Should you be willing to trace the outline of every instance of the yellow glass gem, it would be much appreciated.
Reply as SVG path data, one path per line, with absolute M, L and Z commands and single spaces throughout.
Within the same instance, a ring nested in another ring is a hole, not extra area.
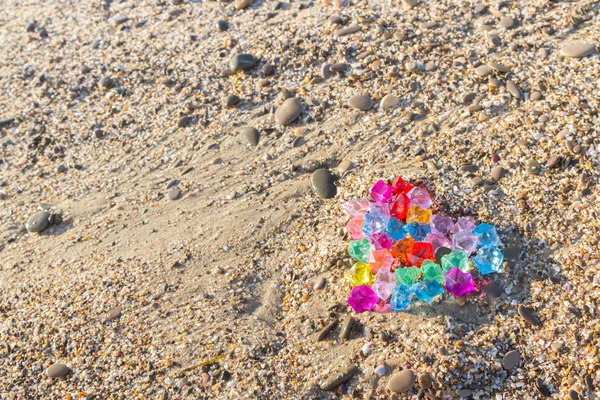
M 416 222 L 420 224 L 428 224 L 433 211 L 424 209 L 416 205 L 412 205 L 408 211 L 406 221 L 407 225 L 409 223 Z
M 358 286 L 369 285 L 373 282 L 374 278 L 370 265 L 365 263 L 358 262 L 353 265 L 351 269 L 344 274 L 344 278 L 353 286 Z

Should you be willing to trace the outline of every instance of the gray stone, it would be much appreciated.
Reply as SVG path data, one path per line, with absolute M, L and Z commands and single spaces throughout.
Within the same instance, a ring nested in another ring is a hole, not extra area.
M 410 391 L 414 385 L 416 379 L 415 375 L 413 371 L 409 369 L 404 369 L 391 377 L 387 385 L 388 390 L 392 391 L 394 393 L 404 393 Z
M 226 107 L 232 107 L 239 103 L 240 99 L 237 95 L 235 95 L 231 94 L 226 97 L 225 102 Z
M 117 15 L 113 20 L 116 25 L 119 25 L 127 22 L 130 19 L 126 16 L 122 15 Z
M 323 289 L 326 283 L 326 280 L 322 277 L 318 277 L 315 281 L 313 286 L 314 290 L 319 290 Z
M 470 184 L 473 187 L 483 186 L 485 182 L 481 177 L 477 176 L 476 176 L 472 178 L 471 177 Z
M 236 54 L 231 58 L 230 62 L 230 66 L 231 70 L 236 71 L 246 71 L 252 69 L 256 64 L 256 60 L 253 55 L 249 54 Z
M 259 144 L 260 138 L 260 133 L 256 128 L 249 126 L 248 126 L 243 129 L 242 134 L 246 142 L 250 144 L 252 146 L 256 146 Z
M 537 101 L 541 99 L 542 98 L 542 94 L 538 91 L 533 91 L 530 96 L 530 100 L 535 101 Z
M 390 94 L 383 97 L 380 103 L 380 108 L 383 110 L 387 110 L 399 104 L 400 100 L 401 99 L 393 95 Z
M 303 106 L 297 98 L 288 98 L 279 106 L 275 112 L 275 118 L 279 125 L 288 125 L 292 123 L 301 114 L 303 110 Z
M 506 73 L 510 72 L 510 69 L 507 67 L 501 64 L 494 62 L 489 62 L 488 65 L 494 70 L 498 72 Z
M 351 169 L 353 165 L 351 161 L 346 160 L 342 160 L 338 165 L 336 169 L 337 169 L 338 173 L 343 174 Z
M 462 389 L 461 389 L 456 392 L 459 397 L 462 398 L 467 398 L 471 396 L 472 395 L 472 391 L 470 389 L 464 388 Z
M 451 253 L 452 249 L 445 247 L 440 247 L 436 250 L 435 255 L 436 263 L 440 264 L 441 266 L 442 262 L 442 257 L 446 255 Z
M 522 99 L 523 96 L 520 89 L 519 88 L 515 83 L 509 80 L 507 83 L 507 89 L 510 94 L 517 99 Z
M 527 322 L 532 325 L 534 326 L 538 326 L 542 323 L 541 322 L 534 314 L 532 309 L 523 305 L 519 305 L 518 310 L 519 315 Z
M 504 178 L 506 172 L 504 168 L 500 166 L 498 166 L 493 169 L 492 170 L 490 174 L 491 178 L 496 182 L 498 182 Z
M 485 77 L 491 74 L 492 72 L 492 68 L 486 64 L 482 64 L 475 69 L 476 74 L 481 77 Z
M 52 378 L 59 378 L 64 376 L 68 373 L 70 372 L 70 368 L 63 364 L 53 364 L 53 365 L 49 367 L 46 371 L 48 376 Z
M 321 68 L 321 74 L 324 80 L 325 79 L 329 79 L 331 76 L 331 64 L 325 63 L 324 63 Z
M 547 160 L 546 165 L 548 168 L 552 169 L 556 168 L 560 165 L 562 161 L 562 157 L 558 155 L 553 155 Z
M 565 57 L 580 58 L 593 54 L 596 50 L 596 45 L 591 43 L 575 43 L 577 44 L 572 44 L 564 46 L 560 51 L 560 54 Z
M 360 30 L 360 26 L 356 24 L 352 24 L 344 28 L 342 28 L 336 31 L 336 35 L 339 37 L 347 36 Z
M 344 383 L 348 381 L 358 372 L 358 368 L 354 365 L 350 365 L 345 368 L 341 370 L 337 371 L 332 374 L 319 386 L 322 391 L 330 391 L 335 389 Z
M 46 229 L 49 225 L 49 221 L 51 214 L 46 211 L 39 211 L 30 216 L 26 224 L 27 231 L 31 233 L 36 233 L 41 232 Z
M 527 166 L 526 170 L 528 174 L 533 175 L 538 175 L 541 173 L 542 169 L 540 163 L 535 160 L 530 160 L 527 165 Z
M 516 367 L 520 364 L 521 358 L 520 352 L 517 350 L 511 350 L 505 354 L 502 360 L 502 365 L 504 369 L 509 370 L 510 370 Z
M 372 99 L 368 96 L 364 95 L 356 95 L 351 97 L 348 101 L 349 106 L 359 110 L 366 111 L 370 109 L 372 107 L 373 103 Z
M 318 333 L 317 337 L 317 341 L 321 341 L 325 340 L 330 331 L 334 329 L 337 325 L 339 320 L 335 319 L 328 324 Z
M 349 68 L 349 65 L 345 63 L 336 63 L 331 66 L 330 69 L 333 72 L 339 73 L 345 71 Z
M 354 325 L 354 318 L 350 315 L 349 315 L 343 320 L 340 332 L 340 337 L 339 335 L 340 340 L 347 339 L 350 337 L 351 332 Z
M 167 193 L 168 198 L 173 201 L 179 199 L 181 195 L 181 191 L 179 187 L 178 186 L 174 186 L 170 188 Z
M 268 76 L 272 74 L 274 70 L 274 68 L 272 64 L 266 63 L 261 68 L 261 72 L 262 72 L 264 76 Z
M 500 20 L 499 25 L 500 26 L 504 28 L 509 29 L 513 27 L 514 25 L 514 19 L 510 16 L 505 16 Z
M 118 318 L 122 315 L 122 306 L 117 306 L 110 311 L 107 316 L 106 321 L 109 321 L 114 320 Z
M 418 381 L 419 384 L 422 389 L 430 389 L 433 384 L 433 378 L 430 374 L 426 373 L 424 373 L 420 375 L 419 374 Z
M 189 127 L 192 123 L 192 118 L 189 116 L 182 116 L 178 121 L 177 125 L 182 128 Z
M 336 179 L 335 175 L 325 168 L 322 168 L 315 171 L 312 175 L 312 186 L 315 192 L 321 197 L 327 199 L 335 197 L 337 193 L 337 188 L 334 183 Z
M 98 85 L 103 88 L 108 89 L 114 86 L 114 81 L 111 77 L 107 76 L 105 76 L 99 81 Z
M 226 31 L 228 30 L 230 26 L 228 22 L 224 20 L 218 20 L 216 23 L 216 27 L 221 31 Z
M 401 0 L 402 3 L 406 8 L 411 9 L 415 7 L 418 3 L 418 0 Z

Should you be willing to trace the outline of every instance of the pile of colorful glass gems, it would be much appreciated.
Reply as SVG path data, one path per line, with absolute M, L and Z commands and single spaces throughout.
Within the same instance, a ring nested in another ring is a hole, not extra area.
M 431 196 L 425 188 L 413 185 L 397 177 L 390 185 L 381 179 L 372 187 L 369 198 L 355 199 L 344 204 L 344 209 L 350 217 L 346 230 L 352 239 L 347 250 L 355 263 L 344 277 L 353 287 L 348 299 L 349 305 L 358 313 L 365 311 L 404 311 L 415 298 L 430 304 L 446 290 L 458 298 L 475 290 L 475 283 L 470 272 L 473 264 L 482 276 L 500 271 L 504 256 L 497 246 L 501 244 L 495 227 L 486 223 L 476 225 L 471 217 L 462 217 L 455 221 L 449 216 L 431 213 Z

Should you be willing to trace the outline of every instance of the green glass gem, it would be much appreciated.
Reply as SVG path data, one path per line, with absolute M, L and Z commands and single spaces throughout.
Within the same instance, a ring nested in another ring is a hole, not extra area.
M 410 287 L 418 281 L 420 277 L 421 271 L 419 267 L 411 267 L 397 268 L 394 273 L 394 276 L 397 284 L 401 284 Z
M 353 286 L 357 286 L 370 285 L 373 281 L 373 275 L 370 264 L 368 264 L 357 262 L 352 267 L 352 268 L 345 273 L 344 278 Z
M 444 273 L 455 267 L 459 268 L 463 272 L 468 272 L 470 269 L 468 258 L 468 252 L 458 248 L 453 250 L 448 254 L 442 257 L 442 268 Z
M 350 241 L 348 249 L 348 252 L 352 259 L 358 262 L 367 263 L 369 252 L 375 248 L 370 242 L 368 238 L 364 238 L 360 240 Z
M 422 263 L 421 270 L 423 274 L 423 280 L 437 281 L 441 284 L 445 284 L 445 274 L 440 265 L 430 260 L 427 260 Z

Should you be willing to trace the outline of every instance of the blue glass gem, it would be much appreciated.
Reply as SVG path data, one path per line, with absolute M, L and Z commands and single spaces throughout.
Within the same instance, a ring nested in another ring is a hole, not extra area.
M 482 223 L 473 229 L 472 233 L 476 235 L 478 239 L 477 247 L 480 247 L 484 248 L 488 247 L 497 246 L 500 240 L 495 227 L 492 225 L 486 223 Z
M 388 218 L 381 213 L 376 211 L 374 213 L 373 211 L 366 214 L 364 218 L 365 222 L 363 227 L 363 231 L 366 236 L 370 237 L 374 234 L 380 233 L 384 233 L 387 229 L 388 225 Z
M 405 235 L 407 234 L 406 227 L 401 221 L 394 217 L 391 217 L 389 221 L 387 231 L 389 236 L 392 240 L 397 241 L 404 239 Z
M 502 252 L 495 247 L 488 247 L 481 249 L 479 253 L 473 258 L 473 262 L 478 270 L 483 275 L 499 272 L 502 262 L 504 258 Z
M 406 309 L 410 304 L 414 296 L 414 293 L 411 287 L 399 284 L 400 285 L 395 285 L 392 289 L 392 293 L 390 303 L 390 309 L 394 311 L 402 311 Z
M 420 224 L 416 222 L 412 222 L 414 223 L 407 224 L 405 228 L 410 236 L 417 242 L 424 241 L 425 237 L 431 232 L 431 227 L 427 224 Z
M 444 293 L 444 287 L 437 281 L 425 280 L 416 283 L 413 287 L 415 294 L 418 299 L 427 303 L 432 303 L 436 298 Z

